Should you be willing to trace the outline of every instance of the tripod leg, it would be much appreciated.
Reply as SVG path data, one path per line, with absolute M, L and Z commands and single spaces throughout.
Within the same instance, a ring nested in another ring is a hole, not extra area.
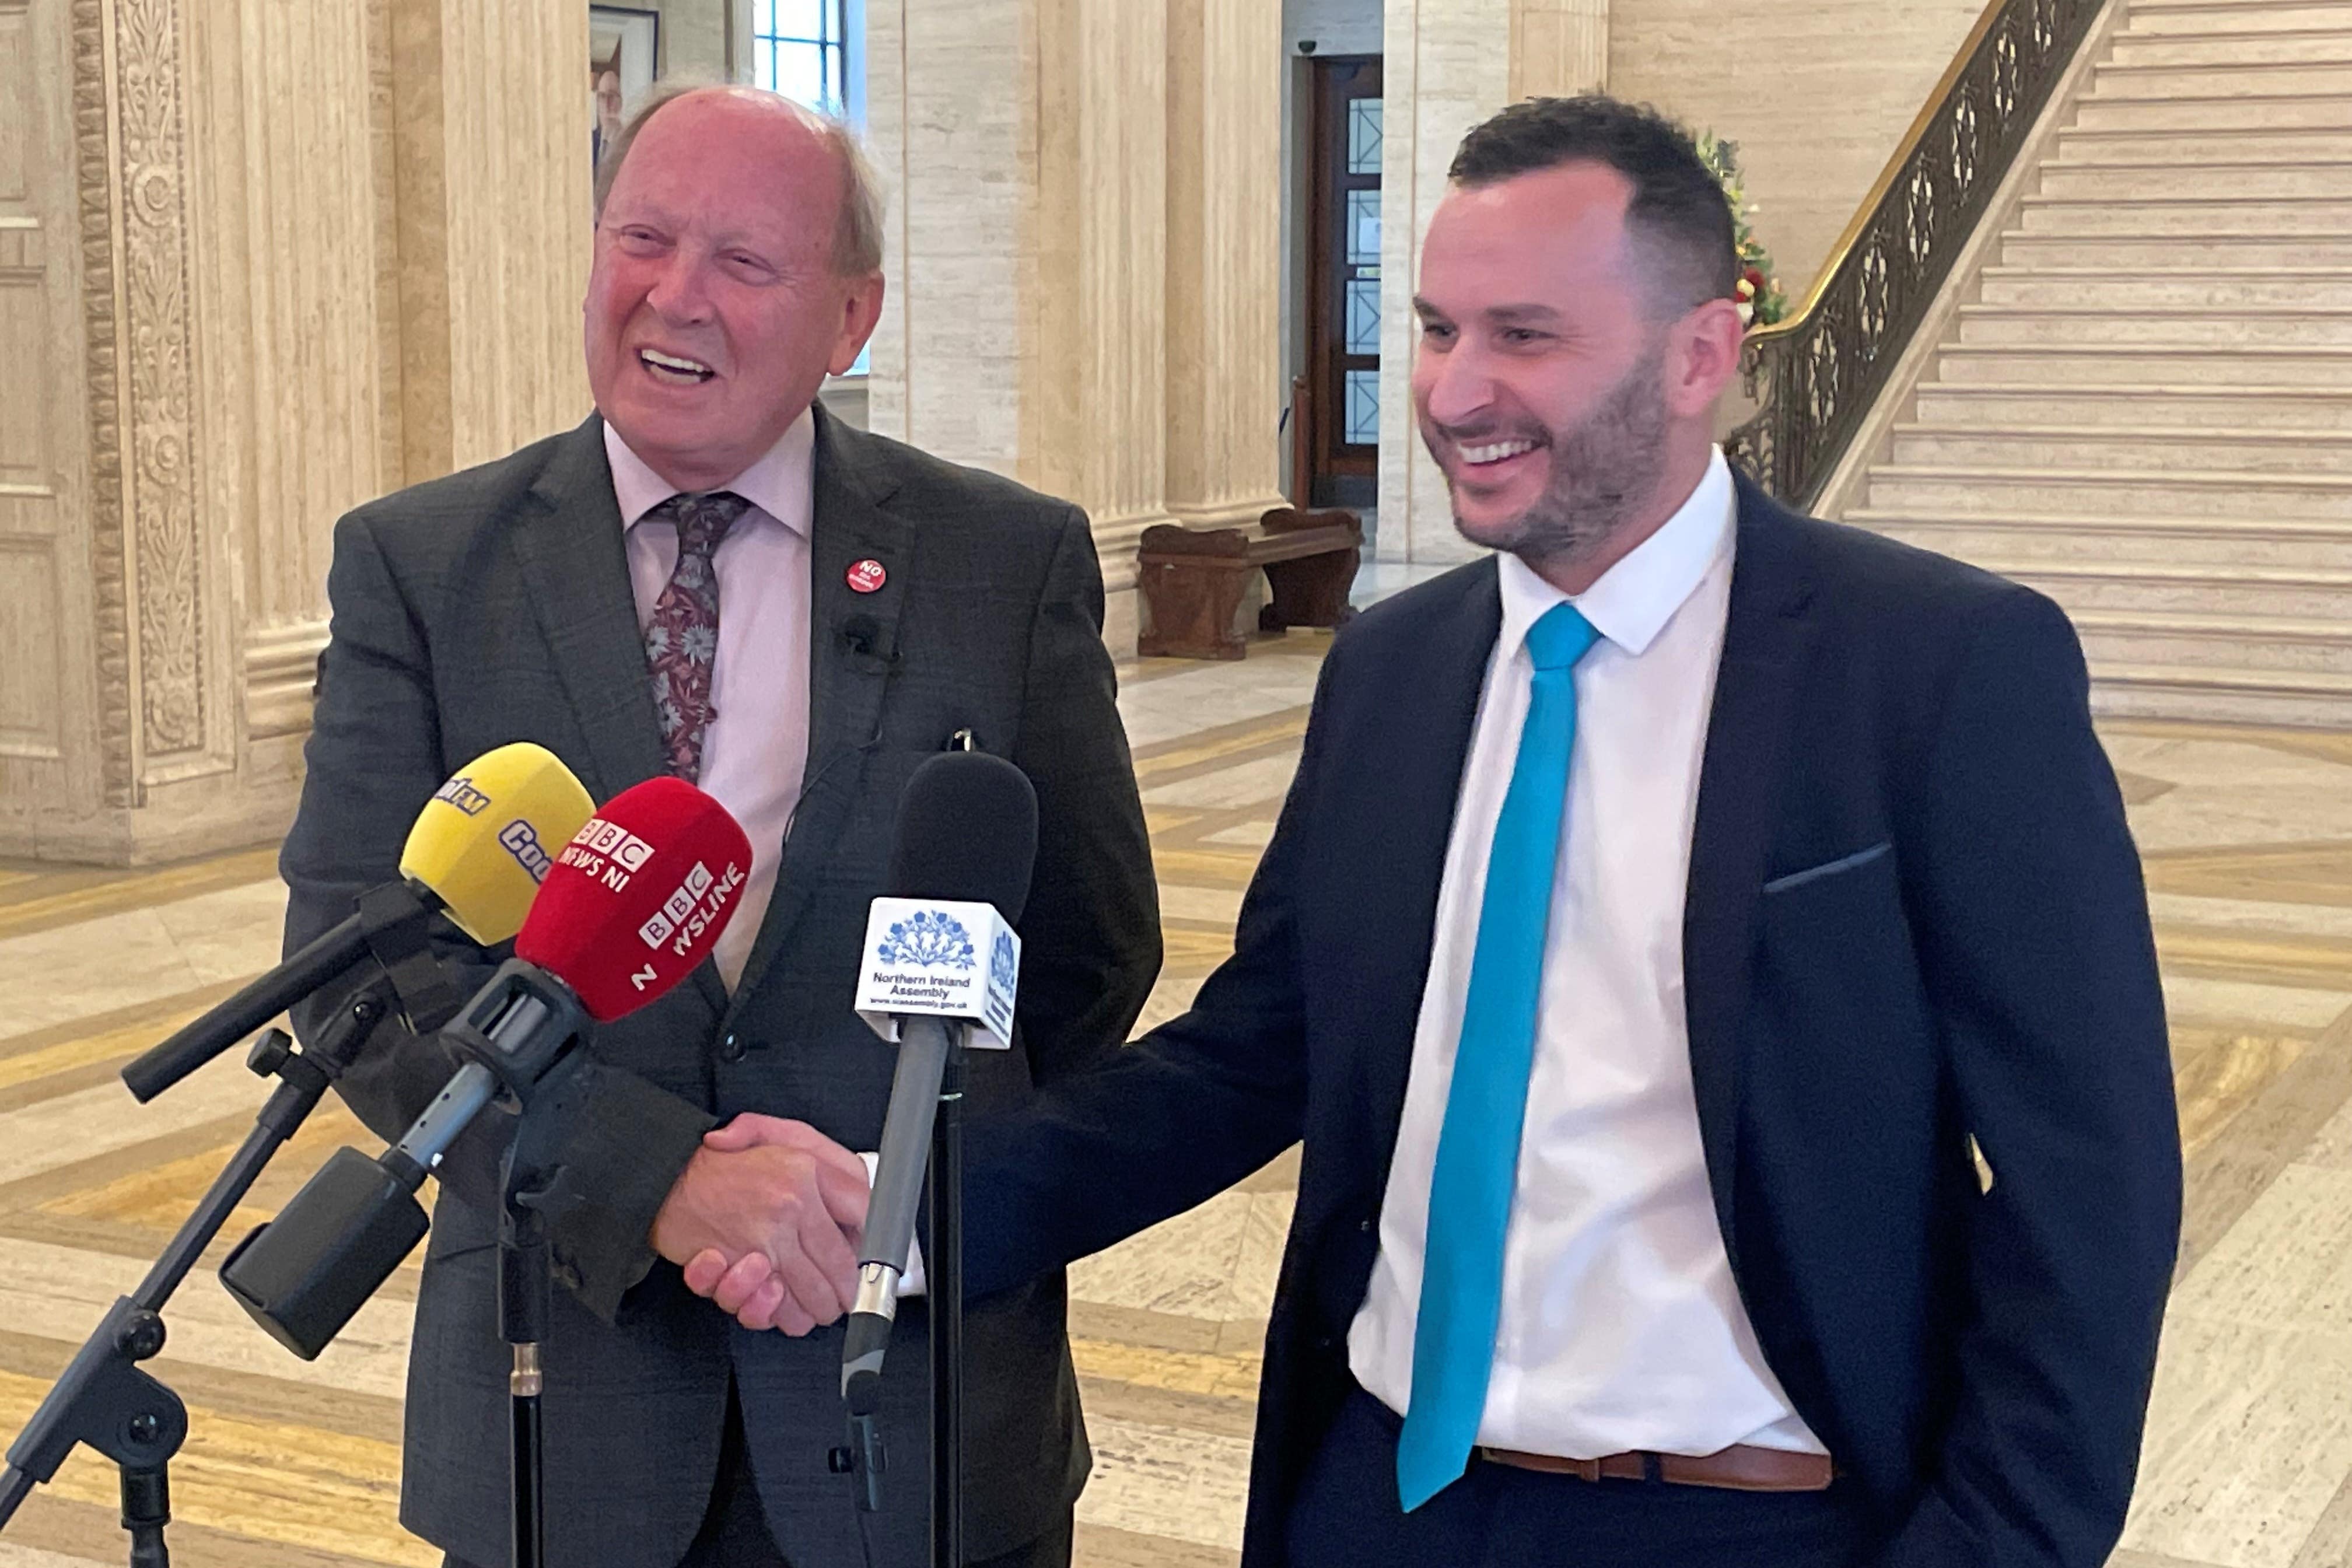
M 130 1568 L 169 1568 L 169 1554 L 163 1532 L 170 1521 L 168 1474 L 163 1468 L 135 1468 L 125 1465 L 121 1470 L 121 1525 L 131 1536 Z

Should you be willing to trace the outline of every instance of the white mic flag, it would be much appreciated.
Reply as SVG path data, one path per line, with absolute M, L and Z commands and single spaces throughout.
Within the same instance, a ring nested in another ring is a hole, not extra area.
M 973 1047 L 1011 1049 L 1021 940 L 995 908 L 986 903 L 881 898 L 872 901 L 855 1009 L 884 1040 L 898 1041 L 900 1016 L 923 1016 L 961 1020 L 971 1026 L 967 1043 Z

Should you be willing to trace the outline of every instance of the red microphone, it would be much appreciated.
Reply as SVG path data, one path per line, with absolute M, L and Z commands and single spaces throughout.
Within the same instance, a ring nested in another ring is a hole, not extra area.
M 610 1022 L 646 1005 L 681 982 L 710 952 L 731 918 L 751 869 L 752 850 L 743 830 L 713 797 L 678 778 L 664 777 L 645 782 L 614 797 L 562 849 L 516 937 L 516 956 L 563 982 L 596 1022 Z
M 314 1359 L 425 1233 L 429 1220 L 414 1195 L 466 1126 L 500 1093 L 524 1105 L 594 1022 L 610 1022 L 646 1005 L 682 982 L 709 953 L 734 912 L 751 864 L 751 844 L 741 828 L 714 798 L 681 780 L 663 776 L 615 795 L 562 849 L 542 883 L 517 936 L 516 952 L 439 1036 L 468 1058 L 396 1144 L 373 1162 L 348 1147 L 337 1151 L 273 1222 L 252 1235 L 222 1267 L 224 1285 L 268 1333 L 305 1360 Z
M 517 955 L 499 968 L 441 1036 L 469 1060 L 385 1158 L 404 1157 L 430 1172 L 459 1131 L 499 1090 L 522 1102 L 586 1029 L 588 1019 L 608 1023 L 651 1003 L 680 983 L 708 956 L 732 914 L 752 858 L 747 835 L 714 798 L 682 780 L 666 776 L 640 783 L 609 801 L 557 855 L 517 935 Z

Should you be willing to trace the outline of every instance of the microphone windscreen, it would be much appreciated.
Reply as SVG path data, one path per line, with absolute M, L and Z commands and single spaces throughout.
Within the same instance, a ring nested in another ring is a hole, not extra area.
M 460 770 L 429 800 L 410 830 L 399 866 L 403 878 L 427 888 L 443 901 L 447 917 L 475 942 L 488 947 L 517 935 L 559 850 L 593 815 L 593 804 L 583 784 L 553 753 L 534 743 L 516 742 L 486 752 Z
M 751 847 L 742 829 L 715 798 L 680 779 L 664 776 L 637 784 L 611 800 L 562 847 L 517 937 L 516 955 L 548 971 L 572 989 L 593 1018 L 606 1023 L 653 1002 L 686 978 L 709 953 L 734 912 L 751 867 Z
M 1033 784 L 1014 763 L 985 752 L 949 751 L 927 760 L 914 770 L 898 807 L 893 850 L 883 895 L 898 898 L 986 903 L 994 907 L 1009 925 L 1019 921 L 1029 891 L 1036 849 L 1038 805 Z

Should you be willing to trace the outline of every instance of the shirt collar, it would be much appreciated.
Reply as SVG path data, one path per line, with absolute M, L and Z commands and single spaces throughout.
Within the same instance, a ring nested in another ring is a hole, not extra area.
M 808 535 L 813 507 L 814 461 L 814 413 L 805 409 L 771 448 L 734 479 L 715 489 L 732 491 L 804 538 Z M 604 437 L 625 532 L 656 507 L 679 491 L 634 452 L 609 421 L 604 425 Z
M 1580 595 L 1565 595 L 1517 556 L 1505 552 L 1499 562 L 1503 617 L 1500 646 L 1507 657 L 1515 655 L 1536 620 L 1560 602 L 1572 603 L 1601 637 L 1636 658 L 1643 654 L 1731 544 L 1738 495 L 1726 458 L 1717 447 L 1699 483 L 1676 513 Z

